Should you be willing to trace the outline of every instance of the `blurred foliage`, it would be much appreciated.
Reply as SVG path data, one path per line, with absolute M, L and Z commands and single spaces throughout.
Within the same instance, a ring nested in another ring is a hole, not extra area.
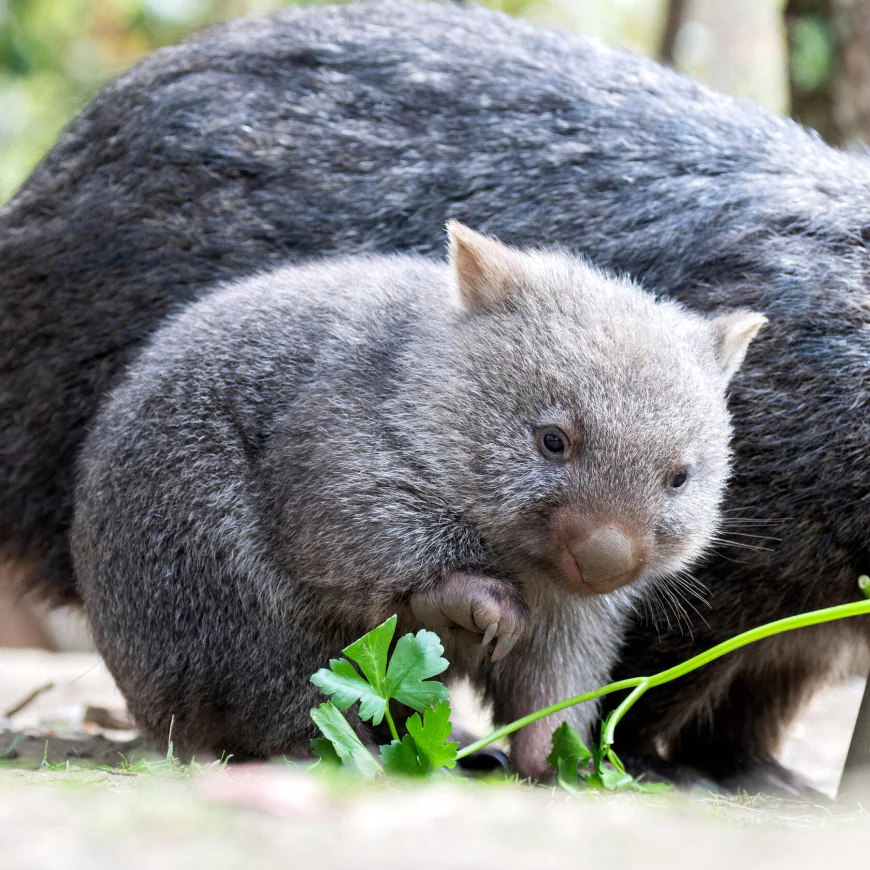
M 832 72 L 834 56 L 834 43 L 829 22 L 818 16 L 807 16 L 796 21 L 794 25 L 793 40 L 793 47 L 790 59 L 790 73 L 795 86 L 805 91 L 813 91 L 828 80 Z
M 105 81 L 122 71 L 154 48 L 177 41 L 206 25 L 249 14 L 266 12 L 289 5 L 323 5 L 319 0 L 245 0 L 0 0 L 0 204 L 11 196 L 61 130 Z M 780 7 L 780 0 L 730 0 L 726 7 L 717 0 L 693 0 L 691 13 L 678 42 L 677 59 L 688 71 L 720 88 L 781 107 L 777 76 L 779 34 L 770 30 Z M 548 24 L 595 35 L 612 44 L 655 56 L 665 16 L 666 0 L 482 0 L 486 5 Z M 759 38 L 747 40 L 747 32 Z M 771 86 L 769 70 L 774 70 Z
M 89 98 L 106 81 L 155 48 L 173 42 L 203 25 L 287 5 L 275 0 L 113 0 L 0 0 L 0 203 L 10 195 L 56 138 L 62 126 L 84 106 Z

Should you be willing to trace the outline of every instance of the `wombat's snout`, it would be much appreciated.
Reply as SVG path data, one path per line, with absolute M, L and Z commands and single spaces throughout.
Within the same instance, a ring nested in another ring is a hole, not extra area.
M 603 593 L 612 591 L 630 582 L 639 576 L 646 562 L 644 546 L 615 525 L 604 525 L 591 530 L 573 529 L 563 539 L 562 563 L 568 579 L 581 593 Z
M 583 542 L 572 542 L 572 553 L 586 582 L 593 584 L 612 581 L 628 573 L 633 565 L 632 550 L 629 540 L 618 529 L 608 526 L 598 530 Z

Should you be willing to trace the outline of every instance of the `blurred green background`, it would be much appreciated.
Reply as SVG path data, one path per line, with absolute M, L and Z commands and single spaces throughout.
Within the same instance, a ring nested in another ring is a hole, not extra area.
M 0 0 L 0 204 L 10 197 L 52 143 L 64 124 L 76 114 L 103 83 L 155 48 L 173 42 L 206 25 L 249 14 L 262 13 L 288 5 L 315 5 L 291 0 Z M 754 99 L 781 111 L 786 107 L 787 86 L 781 0 L 689 0 L 676 43 L 675 65 L 726 92 Z M 533 20 L 597 36 L 607 42 L 652 55 L 658 54 L 667 15 L 667 0 L 488 0 L 487 5 Z M 825 62 L 809 54 L 809 67 Z

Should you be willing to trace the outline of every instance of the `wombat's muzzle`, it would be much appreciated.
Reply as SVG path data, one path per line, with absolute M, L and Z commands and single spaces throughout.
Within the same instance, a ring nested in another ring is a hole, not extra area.
M 604 593 L 612 591 L 636 579 L 641 573 L 646 562 L 645 547 L 616 525 L 604 525 L 590 531 L 574 529 L 562 538 L 562 566 L 568 579 L 578 592 L 585 594 Z

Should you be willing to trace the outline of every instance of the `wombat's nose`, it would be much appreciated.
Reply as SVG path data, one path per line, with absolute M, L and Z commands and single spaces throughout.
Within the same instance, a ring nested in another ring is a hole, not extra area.
M 608 585 L 632 571 L 634 562 L 631 543 L 623 533 L 613 526 L 606 526 L 599 529 L 586 539 L 572 542 L 570 548 L 580 570 L 584 581 L 592 586 L 601 585 Z

